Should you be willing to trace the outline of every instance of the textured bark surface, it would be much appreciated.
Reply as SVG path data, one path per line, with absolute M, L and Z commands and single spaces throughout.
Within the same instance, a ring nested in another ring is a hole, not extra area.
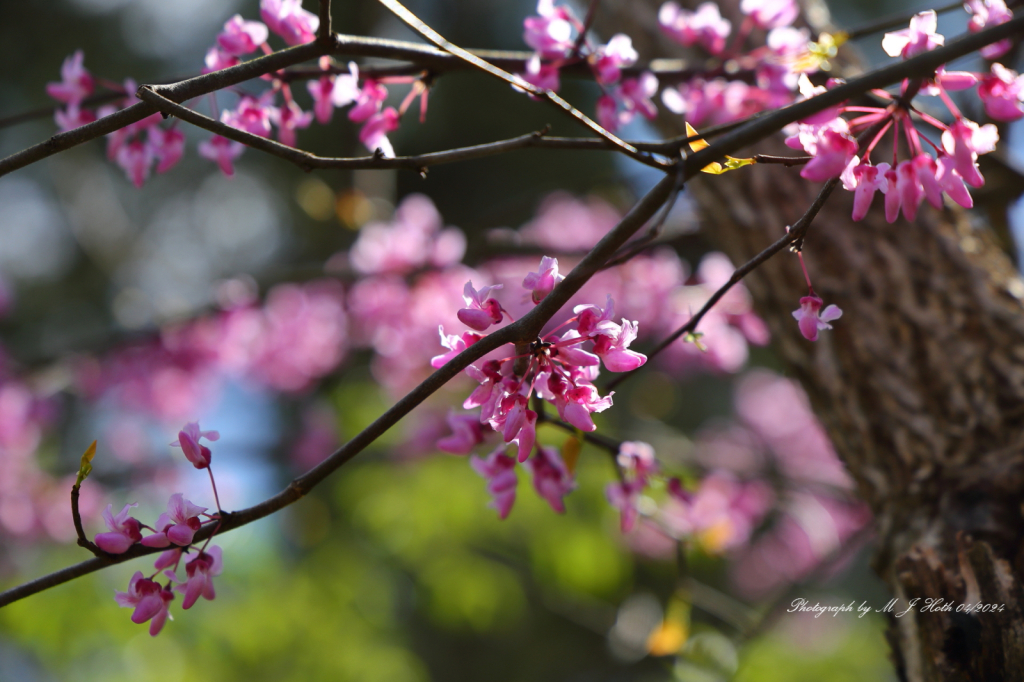
M 791 314 L 806 291 L 797 258 L 782 253 L 748 278 L 758 310 L 771 326 L 776 350 L 808 392 L 815 409 L 875 515 L 880 544 L 874 567 L 898 597 L 921 600 L 910 614 L 892 619 L 889 635 L 897 672 L 905 680 L 1024 680 L 1024 558 L 1022 513 L 1024 468 L 1024 284 L 990 232 L 973 226 L 967 213 L 923 207 L 916 222 L 885 223 L 878 197 L 874 211 L 860 223 L 850 221 L 852 193 L 838 190 L 818 216 L 806 240 L 805 253 L 817 294 L 844 309 L 843 318 L 814 344 L 803 339 Z M 739 265 L 782 235 L 812 201 L 820 186 L 801 180 L 796 169 L 762 166 L 691 182 L 687 189 L 699 205 L 709 237 Z M 680 55 L 654 27 L 658 1 L 602 1 L 597 28 L 603 33 L 628 32 L 643 58 Z M 926 599 L 1004 605 L 1001 612 L 972 614 L 925 609 Z M 776 138 L 751 152 L 793 154 Z M 665 133 L 679 134 L 682 120 L 662 120 Z

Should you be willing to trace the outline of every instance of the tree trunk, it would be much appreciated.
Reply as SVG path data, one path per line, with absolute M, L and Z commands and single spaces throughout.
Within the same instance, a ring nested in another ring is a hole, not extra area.
M 897 671 L 903 680 L 1024 680 L 1024 549 L 1021 544 L 1024 458 L 1024 283 L 990 231 L 973 226 L 969 215 L 959 210 L 934 211 L 926 203 L 915 222 L 885 222 L 879 197 L 866 220 L 851 222 L 852 193 L 839 190 L 832 196 L 811 227 L 804 249 L 815 290 L 827 303 L 842 307 L 844 316 L 815 343 L 803 339 L 791 314 L 807 290 L 796 257 L 781 253 L 747 278 L 758 310 L 771 326 L 777 351 L 807 391 L 836 448 L 875 515 L 879 545 L 873 566 L 903 604 L 918 598 L 912 611 L 891 620 L 888 634 Z M 687 188 L 701 209 L 709 238 L 739 265 L 759 253 L 801 216 L 820 188 L 800 178 L 796 169 L 759 166 L 691 181 Z M 679 54 L 656 29 L 657 1 L 616 0 L 601 3 L 596 28 L 606 34 L 628 32 L 643 59 Z M 751 152 L 793 154 L 776 137 Z M 957 613 L 957 604 L 995 604 L 997 612 Z M 661 121 L 664 133 L 679 134 L 683 121 L 676 117 Z M 953 603 L 953 612 L 926 608 L 929 598 Z

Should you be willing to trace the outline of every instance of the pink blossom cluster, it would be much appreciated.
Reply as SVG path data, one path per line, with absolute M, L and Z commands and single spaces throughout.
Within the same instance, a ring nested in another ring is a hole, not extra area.
M 126 408 L 147 413 L 164 421 L 185 417 L 202 409 L 218 392 L 225 379 L 234 378 L 290 394 L 307 390 L 315 381 L 338 368 L 348 349 L 347 318 L 342 287 L 336 281 L 324 280 L 301 285 L 285 284 L 272 288 L 261 306 L 251 301 L 196 320 L 166 327 L 158 338 L 114 350 L 104 358 L 80 360 L 77 375 L 78 385 L 88 397 L 114 399 Z
M 616 34 L 605 45 L 594 45 L 585 33 L 586 28 L 567 5 L 554 5 L 554 0 L 538 0 L 537 15 L 524 19 L 524 40 L 535 52 L 527 62 L 525 72 L 518 75 L 528 83 L 542 89 L 556 91 L 560 88 L 559 70 L 568 65 L 585 61 L 603 93 L 597 101 L 596 117 L 601 126 L 612 132 L 629 123 L 638 113 L 649 119 L 656 118 L 657 111 L 651 99 L 657 93 L 658 79 L 648 70 L 636 77 L 622 79 L 622 69 L 633 65 L 638 57 L 630 38 L 624 34 Z
M 154 565 L 156 572 L 147 578 L 140 570 L 133 575 L 126 592 L 116 592 L 115 599 L 120 606 L 134 609 L 131 620 L 138 625 L 150 621 L 150 635 L 157 636 L 169 615 L 169 606 L 176 592 L 184 595 L 182 608 L 190 609 L 201 596 L 208 600 L 215 599 L 213 578 L 222 572 L 222 552 L 218 546 L 209 546 L 209 540 L 200 548 L 193 546 L 194 535 L 206 524 L 220 524 L 220 515 L 205 514 L 207 508 L 196 505 L 184 498 L 182 493 L 175 493 L 170 496 L 166 512 L 160 515 L 154 526 L 147 526 L 128 514 L 137 503 L 128 504 L 115 516 L 110 504 L 102 515 L 109 531 L 95 535 L 96 546 L 110 554 L 122 554 L 137 544 L 152 548 L 169 548 L 159 556 Z M 211 452 L 200 440 L 216 441 L 220 435 L 215 431 L 201 431 L 197 422 L 189 422 L 179 433 L 174 445 L 181 448 L 187 459 L 197 468 L 209 470 L 212 485 Z M 185 563 L 185 580 L 178 579 L 177 571 L 183 556 L 194 551 L 195 556 Z M 161 573 L 168 580 L 163 586 L 156 579 Z M 142 528 L 152 532 L 142 536 Z M 212 488 L 216 497 L 216 485 Z
M 662 4 L 658 17 L 662 30 L 675 41 L 686 47 L 698 45 L 714 56 L 726 59 L 751 75 L 746 79 L 723 73 L 716 77 L 700 77 L 663 90 L 662 102 L 671 112 L 684 116 L 693 126 L 725 124 L 748 117 L 759 112 L 792 103 L 799 73 L 817 70 L 819 64 L 807 58 L 811 35 L 806 28 L 797 29 L 791 26 L 800 11 L 795 0 L 743 0 L 739 7 L 745 19 L 734 35 L 732 22 L 721 16 L 718 5 L 712 2 L 703 2 L 693 11 L 681 8 L 675 1 Z M 765 44 L 745 53 L 740 50 L 754 29 L 766 30 Z
M 801 170 L 801 176 L 814 182 L 841 176 L 844 188 L 854 192 L 853 220 L 864 219 L 877 192 L 883 193 L 886 219 L 894 223 L 901 211 L 907 220 L 915 220 L 920 205 L 926 200 L 936 208 L 943 208 L 943 195 L 967 209 L 974 205 L 968 187 L 980 188 L 985 181 L 978 167 L 978 156 L 994 150 L 999 137 L 995 124 L 981 125 L 964 117 L 948 93 L 977 86 L 977 93 L 989 117 L 998 121 L 1012 121 L 1024 117 L 1024 77 L 996 62 L 989 73 L 953 72 L 940 68 L 933 77 L 920 83 L 920 93 L 940 97 L 953 119 L 948 124 L 880 90 L 874 94 L 892 102 L 887 107 L 839 106 L 795 125 L 786 143 L 815 157 Z M 882 47 L 892 56 L 910 57 L 944 44 L 944 37 L 936 32 L 937 20 L 934 10 L 917 14 L 911 19 L 909 28 L 886 34 Z M 891 162 L 872 163 L 871 155 L 889 131 L 893 134 Z M 860 154 L 855 134 L 872 127 L 878 131 Z M 917 129 L 924 123 L 941 139 L 938 143 Z M 802 95 L 811 96 L 823 90 L 802 82 Z M 898 142 L 902 132 L 909 154 L 901 161 Z M 997 16 L 1001 0 L 985 4 Z M 850 113 L 858 115 L 848 121 L 839 115 Z M 811 312 L 804 298 L 801 309 Z M 912 85 L 904 81 L 903 92 Z
M 576 487 L 574 475 L 567 467 L 558 451 L 554 448 L 543 446 L 537 446 L 535 454 L 523 463 L 531 475 L 534 487 L 538 495 L 547 501 L 557 513 L 565 513 L 564 497 Z M 471 467 L 487 481 L 487 491 L 492 497 L 491 506 L 497 510 L 501 520 L 505 519 L 510 512 L 515 500 L 518 479 L 515 473 L 516 459 L 505 454 L 506 446 L 503 442 L 484 459 L 473 455 L 470 460 Z
M 184 150 L 184 134 L 173 124 L 166 128 L 160 126 L 162 116 L 154 114 L 107 135 L 107 157 L 121 167 L 136 187 L 141 187 L 149 176 L 155 162 L 156 172 L 162 173 L 173 167 L 180 159 Z M 103 105 L 94 112 L 82 107 L 83 100 L 93 93 L 96 81 L 84 66 L 84 53 L 80 50 L 65 59 L 61 69 L 62 81 L 49 83 L 46 88 L 48 95 L 67 106 L 62 110 L 57 108 L 54 120 L 63 133 L 114 113 L 120 107 L 116 105 Z M 135 82 L 128 78 L 123 85 L 103 84 L 113 91 L 125 93 L 128 97 L 120 105 L 126 107 L 134 103 Z

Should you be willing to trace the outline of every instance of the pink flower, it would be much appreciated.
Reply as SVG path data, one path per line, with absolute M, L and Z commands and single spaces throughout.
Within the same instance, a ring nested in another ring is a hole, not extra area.
M 622 68 L 630 66 L 636 62 L 638 55 L 632 45 L 630 37 L 624 34 L 615 34 L 605 46 L 599 47 L 594 55 L 590 59 L 597 83 L 608 85 L 617 82 L 620 78 Z
M 915 157 L 912 162 L 917 176 L 917 180 L 924 192 L 925 196 L 934 207 L 941 209 L 943 205 L 942 196 L 942 188 L 937 178 L 938 172 L 938 168 L 936 162 L 930 155 L 923 153 Z
M 388 95 L 388 89 L 383 85 L 371 79 L 365 81 L 363 87 L 354 99 L 355 105 L 348 113 L 349 119 L 354 122 L 363 122 L 380 112 L 382 106 Z M 351 94 L 347 86 L 343 86 L 341 92 L 335 100 L 335 106 L 345 106 L 337 102 Z
M 573 29 L 568 11 L 563 7 L 555 8 L 553 0 L 539 0 L 537 6 L 537 16 L 527 17 L 524 21 L 524 42 L 545 58 L 558 58 L 564 56 L 567 51 L 573 48 L 574 42 L 572 35 Z
M 975 187 L 981 187 L 984 183 L 984 179 L 977 166 L 977 156 L 994 150 L 999 137 L 997 128 L 992 124 L 987 124 L 979 127 L 977 123 L 961 118 L 942 134 L 942 140 L 945 151 L 954 158 L 956 170 L 968 185 Z
M 241 58 L 223 51 L 217 47 L 211 47 L 206 54 L 204 61 L 205 66 L 202 71 L 204 74 L 217 71 L 237 65 L 241 63 Z
M 209 449 L 199 443 L 202 438 L 214 442 L 219 439 L 219 432 L 213 430 L 207 431 L 200 431 L 198 422 L 188 422 L 179 433 L 179 439 L 169 444 L 174 447 L 181 447 L 187 459 L 198 469 L 206 468 L 210 465 L 211 454 Z
M 281 143 L 292 147 L 296 146 L 296 129 L 306 129 L 313 121 L 314 112 L 304 112 L 293 100 L 283 106 L 272 111 L 272 122 L 278 126 L 278 139 Z
M 721 17 L 718 6 L 711 2 L 705 2 L 698 6 L 695 12 L 681 9 L 677 3 L 670 1 L 660 7 L 658 19 L 663 31 L 686 47 L 698 42 L 711 54 L 718 55 L 725 49 L 725 42 L 731 31 L 731 22 Z
M 918 178 L 917 171 L 912 160 L 906 160 L 899 163 L 896 167 L 896 173 L 897 179 L 895 191 L 899 192 L 902 209 L 907 220 L 912 221 L 916 218 L 917 209 L 924 197 L 924 191 Z
M 349 62 L 349 74 L 344 74 L 336 76 L 334 80 L 334 86 L 331 97 L 335 107 L 340 107 L 345 106 L 354 102 L 359 98 L 361 91 L 358 85 L 358 80 L 359 76 L 358 67 L 355 62 Z M 386 98 L 386 88 L 384 97 Z
M 168 607 L 174 596 L 169 590 L 163 588 L 153 580 L 144 578 L 141 571 L 137 571 L 131 579 L 127 592 L 116 592 L 115 598 L 120 607 L 134 607 L 134 611 L 131 617 L 132 622 L 140 624 L 152 619 L 149 631 L 150 635 L 155 637 L 161 630 L 169 614 Z
M 540 497 L 546 500 L 557 513 L 566 513 L 563 498 L 576 487 L 574 477 L 568 470 L 556 448 L 546 447 L 538 447 L 536 455 L 526 461 L 525 465 L 532 475 L 534 487 Z
M 179 561 L 182 554 L 182 547 L 176 547 L 163 552 L 162 552 L 154 563 L 154 568 L 159 571 L 178 564 Z
M 72 55 L 66 58 L 62 64 L 61 71 L 61 81 L 48 83 L 46 89 L 49 96 L 61 102 L 72 104 L 78 104 L 94 91 L 94 80 L 90 73 L 83 67 L 84 55 L 83 50 L 78 50 Z
M 824 301 L 812 293 L 800 299 L 801 308 L 793 312 L 794 318 L 798 321 L 800 330 L 804 337 L 811 341 L 817 341 L 819 330 L 832 329 L 830 322 L 841 317 L 842 311 L 835 305 L 829 305 L 822 312 L 821 307 Z
M 1013 17 L 1003 0 L 966 0 L 965 7 L 972 16 L 967 28 L 972 32 L 977 32 L 983 29 L 1009 21 Z M 981 48 L 980 53 L 985 59 L 992 60 L 999 58 L 1011 49 L 1012 45 L 1011 39 L 1005 39 Z
M 80 109 L 78 103 L 69 103 L 64 110 L 56 109 L 54 115 L 54 119 L 60 131 L 65 132 L 83 126 L 96 120 L 96 116 L 93 112 Z
M 176 165 L 183 155 L 185 144 L 185 135 L 177 128 L 162 129 L 158 125 L 148 129 L 147 136 L 147 144 L 158 161 L 156 172 L 163 173 Z
M 905 60 L 922 52 L 931 50 L 944 44 L 944 36 L 936 33 L 937 23 L 937 15 L 933 9 L 919 13 L 911 18 L 909 28 L 894 32 L 885 34 L 882 43 L 883 50 L 891 57 L 902 56 Z
M 243 144 L 218 135 L 214 135 L 207 141 L 200 142 L 198 149 L 200 156 L 217 163 L 224 175 L 230 177 L 234 175 L 233 160 L 242 154 L 245 148 Z
M 365 123 L 359 134 L 360 141 L 370 150 L 374 151 L 379 149 L 382 155 L 387 158 L 395 158 L 394 150 L 387 136 L 391 132 L 397 130 L 399 126 L 399 116 L 397 111 L 391 106 L 380 112 L 372 115 Z
M 522 286 L 526 289 L 531 291 L 531 299 L 535 305 L 541 302 L 564 277 L 558 273 L 558 259 L 542 256 L 538 272 L 531 272 L 524 278 Z
M 178 585 L 176 589 L 184 594 L 182 609 L 190 609 L 201 595 L 208 600 L 212 600 L 216 597 L 212 578 L 222 573 L 222 549 L 218 546 L 210 546 L 206 551 L 200 552 L 198 556 L 186 564 L 187 581 L 183 584 Z
M 817 138 L 813 159 L 805 165 L 800 174 L 805 179 L 816 182 L 824 181 L 839 176 L 855 157 L 858 149 L 857 142 L 847 134 L 842 133 L 830 128 L 825 128 Z
M 619 127 L 618 103 L 614 98 L 608 95 L 601 95 L 596 103 L 596 117 L 598 124 L 610 132 L 616 132 Z
M 620 528 L 622 533 L 629 533 L 635 525 L 639 512 L 637 506 L 643 485 L 635 482 L 618 482 L 609 484 L 605 490 L 609 504 L 620 512 Z
M 314 110 L 317 121 L 321 124 L 325 124 L 329 123 L 333 115 L 334 106 L 333 97 L 335 86 L 335 77 L 328 75 L 323 75 L 318 79 L 307 82 L 307 88 L 314 101 Z
M 292 46 L 303 44 L 315 40 L 315 34 L 319 26 L 319 19 L 317 15 L 302 9 L 301 0 L 260 0 L 260 13 L 269 30 L 282 37 L 287 45 Z
M 985 110 L 989 117 L 995 120 L 1005 122 L 1016 120 L 1024 116 L 1024 77 L 998 63 L 993 63 L 991 67 L 991 75 L 982 76 L 978 89 L 978 95 L 983 101 Z
M 240 100 L 236 109 L 223 111 L 221 115 L 221 121 L 228 125 L 262 137 L 269 137 L 271 132 L 271 120 L 274 115 L 276 108 L 270 105 L 268 97 L 263 96 L 258 99 L 244 95 Z M 273 93 L 268 91 L 268 94 L 272 97 Z
M 621 98 L 627 112 L 638 112 L 650 120 L 656 118 L 657 110 L 651 99 L 657 93 L 658 85 L 658 79 L 650 71 L 645 71 L 637 78 L 627 79 L 622 82 L 620 90 Z M 631 113 L 629 119 L 633 118 Z
M 156 533 L 149 535 L 142 539 L 142 544 L 149 547 L 167 547 L 171 543 L 182 546 L 188 546 L 192 541 L 195 533 L 201 526 L 200 514 L 205 512 L 207 508 L 195 505 L 190 501 L 184 499 L 182 493 L 175 493 L 169 499 L 167 512 L 160 515 L 155 525 Z
M 469 454 L 475 446 L 483 442 L 483 428 L 478 417 L 471 415 L 460 415 L 450 411 L 446 420 L 453 433 L 437 441 L 438 449 L 453 454 Z
M 600 357 L 606 369 L 613 372 L 627 372 L 638 368 L 646 362 L 647 356 L 627 349 L 634 339 L 635 340 L 638 330 L 638 323 L 622 319 L 622 324 L 616 335 L 598 334 L 594 340 L 594 353 Z
M 438 369 L 482 337 L 478 334 L 471 332 L 464 332 L 461 336 L 451 335 L 445 335 L 443 326 L 439 326 L 439 331 L 442 345 L 450 351 L 442 355 L 434 356 L 431 360 L 431 366 Z
M 217 42 L 222 50 L 228 55 L 239 56 L 248 54 L 258 49 L 267 39 L 269 34 L 267 26 L 261 22 L 244 20 L 241 15 L 236 14 L 225 23 L 223 30 L 217 37 Z
M 799 13 L 799 8 L 794 0 L 742 0 L 740 7 L 741 12 L 751 17 L 759 28 L 767 30 L 791 25 Z
M 963 208 L 973 208 L 973 200 L 962 178 L 956 170 L 956 161 L 948 155 L 941 155 L 936 162 L 937 169 L 936 176 L 937 181 L 947 195 Z
M 528 409 L 527 398 L 521 395 L 509 396 L 506 400 L 512 403 L 510 409 L 505 405 L 501 406 L 506 413 L 503 426 L 503 438 L 506 443 L 516 441 L 518 445 L 518 462 L 524 462 L 530 455 L 536 440 L 536 423 L 538 416 L 533 410 Z
M 640 481 L 643 485 L 647 484 L 649 478 L 658 473 L 659 467 L 653 447 L 648 443 L 640 441 L 627 441 L 622 443 L 616 456 L 616 461 L 626 477 L 630 480 Z
M 885 180 L 888 186 L 888 190 L 885 196 L 885 215 L 887 222 L 892 223 L 898 220 L 901 202 L 901 196 L 897 189 L 898 176 L 895 169 L 891 168 L 884 173 Z
M 105 552 L 112 554 L 122 554 L 135 543 L 141 540 L 140 523 L 134 518 L 128 516 L 129 510 L 138 506 L 137 503 L 127 504 L 115 517 L 112 513 L 112 505 L 108 504 L 103 513 L 105 523 L 110 532 L 96 534 L 95 540 L 96 545 Z
M 561 403 L 560 416 L 566 421 L 583 431 L 589 432 L 596 431 L 596 426 L 589 414 L 596 412 L 601 412 L 612 406 L 614 392 L 610 392 L 607 396 L 601 397 L 595 387 L 579 381 L 576 387 L 567 390 L 564 394 L 564 403 Z
M 128 144 L 122 146 L 117 150 L 116 162 L 125 172 L 136 188 L 140 188 L 148 177 L 154 158 L 153 149 L 139 140 L 134 140 Z
M 886 162 L 875 166 L 868 164 L 850 165 L 844 175 L 844 187 L 855 192 L 852 220 L 859 221 L 865 217 L 873 200 L 875 192 L 879 190 L 885 193 L 890 190 L 885 174 L 891 168 Z
M 557 92 L 560 88 L 559 69 L 556 65 L 542 63 L 539 55 L 535 54 L 526 62 L 526 73 L 517 74 L 525 81 L 541 89 Z
M 490 506 L 497 509 L 500 519 L 506 519 L 515 501 L 517 478 L 515 474 L 515 460 L 503 453 L 504 445 L 483 459 L 473 456 L 470 461 L 472 468 L 488 482 L 487 489 L 493 498 Z
M 468 307 L 460 309 L 457 314 L 459 320 L 476 331 L 483 332 L 491 325 L 501 322 L 503 315 L 503 310 L 497 300 L 489 296 L 490 292 L 503 288 L 502 284 L 482 287 L 478 292 L 472 285 L 472 281 L 467 281 L 464 288 L 463 298 Z

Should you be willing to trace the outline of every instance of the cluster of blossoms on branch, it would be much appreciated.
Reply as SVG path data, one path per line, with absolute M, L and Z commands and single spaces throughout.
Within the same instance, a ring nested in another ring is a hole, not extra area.
M 108 554 L 123 554 L 136 544 L 153 548 L 167 548 L 154 563 L 155 572 L 147 578 L 140 570 L 131 577 L 127 592 L 117 592 L 115 598 L 120 606 L 134 609 L 131 618 L 134 623 L 141 624 L 151 620 L 149 635 L 157 636 L 170 616 L 169 607 L 177 592 L 183 595 L 182 609 L 190 609 L 201 596 L 209 601 L 215 598 L 213 578 L 221 573 L 223 564 L 221 547 L 210 545 L 211 535 L 201 548 L 193 544 L 195 534 L 205 525 L 216 524 L 215 533 L 220 524 L 220 514 L 206 514 L 207 508 L 196 505 L 184 498 L 182 493 L 173 493 L 170 498 L 166 512 L 160 515 L 154 526 L 148 526 L 128 514 L 138 503 L 128 504 L 115 516 L 110 504 L 102 515 L 109 531 L 95 535 L 95 545 Z M 200 431 L 198 422 L 189 422 L 179 433 L 179 437 L 172 445 L 180 448 L 196 469 L 206 469 L 209 473 L 215 499 L 217 499 L 216 487 L 210 466 L 212 452 L 200 439 L 215 441 L 220 438 L 217 431 Z M 180 579 L 177 572 L 183 558 L 191 553 L 195 555 L 185 563 L 185 580 Z M 161 574 L 168 581 L 161 585 L 158 579 Z M 142 536 L 142 528 L 152 532 Z
M 538 414 L 531 406 L 532 398 L 554 405 L 560 418 L 586 433 L 597 429 L 590 414 L 612 407 L 612 393 L 602 397 L 593 383 L 602 365 L 610 371 L 626 373 L 646 363 L 646 357 L 628 348 L 637 335 L 637 323 L 622 318 L 621 324 L 614 322 L 614 304 L 610 295 L 604 308 L 588 304 L 574 307 L 574 315 L 534 341 L 525 353 L 495 351 L 501 357 L 485 359 L 466 368 L 465 373 L 480 384 L 463 403 L 463 409 L 480 408 L 480 415 L 468 418 L 450 417 L 456 434 L 439 442 L 441 449 L 457 453 L 467 453 L 484 440 L 485 428 L 501 434 L 503 443 L 484 460 L 473 459 L 473 467 L 487 479 L 501 518 L 507 515 L 514 499 L 514 460 L 503 453 L 509 443 L 517 448 L 517 462 L 525 464 L 534 452 Z M 434 357 L 430 364 L 437 369 L 482 338 L 481 333 L 510 315 L 490 293 L 502 285 L 474 288 L 471 281 L 464 286 L 465 308 L 458 310 L 458 320 L 475 330 L 449 336 L 440 326 L 441 343 L 449 352 Z M 537 488 L 548 498 L 556 509 L 562 510 L 560 497 L 573 487 L 569 472 L 555 451 L 539 449 L 531 468 Z M 557 259 L 544 256 L 537 271 L 529 273 L 521 283 L 533 305 L 539 304 L 562 278 Z

